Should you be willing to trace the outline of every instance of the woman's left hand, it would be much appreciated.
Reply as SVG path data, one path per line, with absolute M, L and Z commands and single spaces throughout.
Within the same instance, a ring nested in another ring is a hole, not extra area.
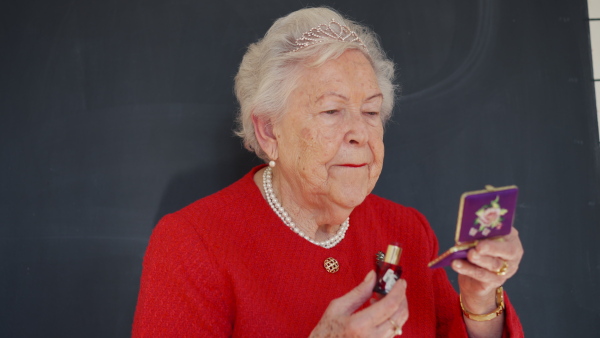
M 497 307 L 495 295 L 495 291 L 517 272 L 524 251 L 516 229 L 512 228 L 511 232 L 506 236 L 498 238 L 481 240 L 474 248 L 469 250 L 467 260 L 455 260 L 452 264 L 452 268 L 459 274 L 458 278 L 459 286 L 463 303 L 470 312 L 478 314 L 483 314 L 491 312 Z

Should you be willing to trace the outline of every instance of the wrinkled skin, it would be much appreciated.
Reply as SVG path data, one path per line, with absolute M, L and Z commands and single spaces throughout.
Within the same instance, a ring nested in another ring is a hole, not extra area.
M 311 236 L 326 238 L 338 228 L 356 206 L 360 204 L 373 189 L 381 172 L 384 157 L 383 126 L 380 116 L 382 97 L 374 72 L 369 62 L 360 51 L 351 50 L 319 67 L 303 69 L 296 87 L 289 97 L 285 114 L 281 121 L 265 121 L 258 118 L 254 120 L 257 137 L 262 148 L 277 164 L 273 171 L 273 183 L 278 197 L 297 225 Z
M 497 306 L 495 296 L 495 290 L 516 274 L 524 252 L 517 230 L 513 227 L 508 235 L 500 238 L 481 240 L 475 248 L 469 250 L 467 260 L 456 260 L 452 263 L 452 267 L 458 274 L 459 289 L 462 296 L 463 304 L 471 313 L 480 314 L 486 314 L 495 310 Z M 504 314 L 495 319 L 483 322 L 478 322 L 465 318 L 470 337 L 501 337 Z M 508 269 L 505 275 L 501 276 L 496 273 L 503 266 L 503 261 L 507 262 Z
M 349 50 L 336 59 L 328 61 L 320 67 L 303 69 L 299 80 L 287 103 L 286 113 L 280 121 L 271 121 L 253 115 L 255 133 L 262 149 L 277 164 L 273 170 L 273 188 L 277 197 L 300 229 L 317 241 L 326 240 L 336 233 L 340 225 L 373 189 L 380 175 L 384 158 L 383 125 L 380 116 L 382 98 L 373 69 L 365 56 L 359 51 Z M 332 301 L 310 336 L 315 337 L 392 337 L 396 328 L 392 322 L 400 329 L 409 318 L 405 280 L 400 279 L 385 298 L 358 312 L 354 312 L 370 298 L 375 281 L 372 270 L 362 283 L 345 295 Z M 523 253 L 517 230 L 500 240 L 483 240 L 469 252 L 468 260 L 454 261 L 452 268 L 459 273 L 459 285 L 465 307 L 473 313 L 488 313 L 496 308 L 495 290 L 516 273 Z M 501 337 L 504 320 L 504 314 L 493 320 L 485 322 L 477 322 L 464 318 L 471 337 Z M 495 273 L 507 260 L 509 268 L 506 275 L 500 277 Z M 262 191 L 262 169 L 254 176 L 255 182 Z

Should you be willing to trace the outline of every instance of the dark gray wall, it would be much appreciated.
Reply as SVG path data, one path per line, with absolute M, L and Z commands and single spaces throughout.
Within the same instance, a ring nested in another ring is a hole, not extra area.
M 236 105 L 232 92 L 232 79 L 246 46 L 263 35 L 274 19 L 310 3 L 303 1 L 123 1 L 24 1 L 5 3 L 0 16 L 0 337 L 126 337 L 129 333 L 136 300 L 143 253 L 157 219 L 233 182 L 259 161 L 243 150 L 231 132 Z M 482 188 L 486 184 L 501 185 L 516 184 L 521 190 L 516 223 L 526 250 L 519 274 L 505 285 L 530 337 L 593 337 L 600 331 L 600 214 L 599 153 L 585 0 L 505 1 L 379 1 L 324 1 L 370 26 L 381 35 L 383 45 L 398 65 L 403 92 L 386 132 L 386 166 L 375 192 L 403 204 L 416 207 L 428 217 L 444 248 L 452 244 L 459 195 L 464 191 Z

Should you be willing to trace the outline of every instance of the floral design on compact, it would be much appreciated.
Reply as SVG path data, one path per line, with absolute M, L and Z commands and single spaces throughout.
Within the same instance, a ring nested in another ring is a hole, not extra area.
M 470 228 L 469 235 L 474 236 L 480 232 L 486 237 L 493 229 L 502 229 L 502 223 L 504 220 L 503 216 L 509 211 L 501 207 L 499 203 L 499 196 L 496 196 L 496 198 L 490 202 L 490 204 L 485 205 L 476 212 L 475 213 L 477 217 L 474 223 L 474 227 Z

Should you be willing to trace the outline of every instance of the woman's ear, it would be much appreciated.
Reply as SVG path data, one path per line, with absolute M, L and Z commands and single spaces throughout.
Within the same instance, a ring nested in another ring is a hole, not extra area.
M 263 151 L 266 153 L 270 160 L 277 160 L 278 156 L 278 143 L 273 131 L 273 125 L 270 119 L 268 119 L 262 116 L 258 116 L 253 114 L 252 119 L 254 127 L 254 131 L 258 142 Z

